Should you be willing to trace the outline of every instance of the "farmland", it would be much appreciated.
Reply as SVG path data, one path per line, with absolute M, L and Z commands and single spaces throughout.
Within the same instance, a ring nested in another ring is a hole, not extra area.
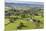
M 10 7 L 5 7 L 5 31 L 17 30 L 21 30 L 34 29 L 43 29 L 44 27 L 44 9 L 43 8 L 35 7 L 37 8 L 27 7 L 18 7 L 14 8 Z

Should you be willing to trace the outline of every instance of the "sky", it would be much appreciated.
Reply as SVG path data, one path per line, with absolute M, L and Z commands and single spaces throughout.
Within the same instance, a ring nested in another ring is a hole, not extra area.
M 7 2 L 18 3 L 29 2 L 43 2 L 45 0 L 5 0 L 5 2 Z

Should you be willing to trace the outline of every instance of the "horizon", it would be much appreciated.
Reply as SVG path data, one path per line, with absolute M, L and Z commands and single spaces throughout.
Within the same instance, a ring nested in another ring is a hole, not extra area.
M 20 4 L 22 3 L 22 4 L 40 4 L 40 5 L 44 5 L 44 3 L 43 2 L 19 2 Z M 5 3 L 9 3 L 9 2 L 5 2 Z M 10 3 L 11 3 L 11 2 Z
M 5 3 L 20 3 L 31 4 L 37 4 L 44 5 L 44 2 L 40 0 L 41 1 L 36 0 L 38 1 L 34 0 L 36 1 L 32 0 L 6 0 Z

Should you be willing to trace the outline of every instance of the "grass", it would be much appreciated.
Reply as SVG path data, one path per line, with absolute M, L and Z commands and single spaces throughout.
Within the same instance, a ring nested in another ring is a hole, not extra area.
M 33 16 L 34 19 L 40 20 L 44 20 L 44 17 L 38 16 Z
M 25 8 L 26 7 L 22 8 L 21 10 L 17 8 L 17 9 L 14 9 L 14 8 L 7 8 L 5 10 L 6 15 L 8 14 L 9 16 L 5 16 L 5 31 L 19 30 L 17 29 L 18 25 L 20 30 L 22 29 L 22 30 L 25 30 L 25 29 L 27 30 L 27 29 L 39 29 L 44 27 L 44 18 L 43 15 L 42 15 L 44 10 L 40 8 L 38 8 L 36 7 L 36 9 L 34 8 L 34 9 L 30 7 L 27 7 Z M 26 26 L 26 27 L 22 27 L 22 26 Z M 23 10 L 23 9 L 26 9 L 26 10 Z M 29 21 L 30 19 L 31 21 Z M 25 19 L 25 18 L 27 18 Z M 27 9 L 26 8 L 27 8 Z M 14 10 L 13 9 L 14 9 Z M 19 10 L 19 11 L 18 11 Z M 19 13 L 18 12 L 19 12 Z M 23 19 L 24 18 L 24 19 Z M 39 21 L 40 21 L 40 22 Z M 21 25 L 20 25 L 21 24 Z M 22 25 L 23 24 L 23 25 Z M 22 27 L 22 28 L 21 27 Z M 21 28 L 21 29 L 20 28 Z
M 33 23 L 33 22 L 25 20 L 18 19 L 13 23 L 11 23 L 5 26 L 5 31 L 17 30 L 19 30 L 17 28 L 18 24 L 19 26 L 21 22 L 26 26 L 28 27 L 22 27 L 22 30 L 27 29 L 25 30 L 30 29 L 35 29 L 36 28 L 36 24 Z M 43 17 L 39 16 L 35 16 L 32 18 L 40 20 L 42 23 L 43 21 Z M 7 21 L 9 20 L 5 18 L 5 22 L 6 24 L 10 22 Z M 43 27 L 43 24 L 40 24 L 41 27 Z M 11 15 L 11 17 L 12 17 L 12 16 Z M 14 17 L 15 17 L 15 16 L 14 15 Z
M 26 26 L 28 27 L 25 27 L 21 28 L 24 29 L 31 29 L 35 28 L 35 24 L 31 23 L 33 22 L 22 20 L 19 20 L 15 21 L 15 23 L 11 23 L 6 26 L 5 29 L 7 31 L 12 30 L 16 30 L 17 28 L 17 24 L 18 26 L 21 22 Z

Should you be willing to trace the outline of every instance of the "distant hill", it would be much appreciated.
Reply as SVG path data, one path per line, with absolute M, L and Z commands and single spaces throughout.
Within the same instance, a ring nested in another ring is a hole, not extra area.
M 5 6 L 8 7 L 14 7 L 12 8 L 21 7 L 33 7 L 31 8 L 38 7 L 43 8 L 44 6 L 44 4 L 35 4 L 34 2 L 34 4 L 22 3 L 7 3 L 6 1 Z

